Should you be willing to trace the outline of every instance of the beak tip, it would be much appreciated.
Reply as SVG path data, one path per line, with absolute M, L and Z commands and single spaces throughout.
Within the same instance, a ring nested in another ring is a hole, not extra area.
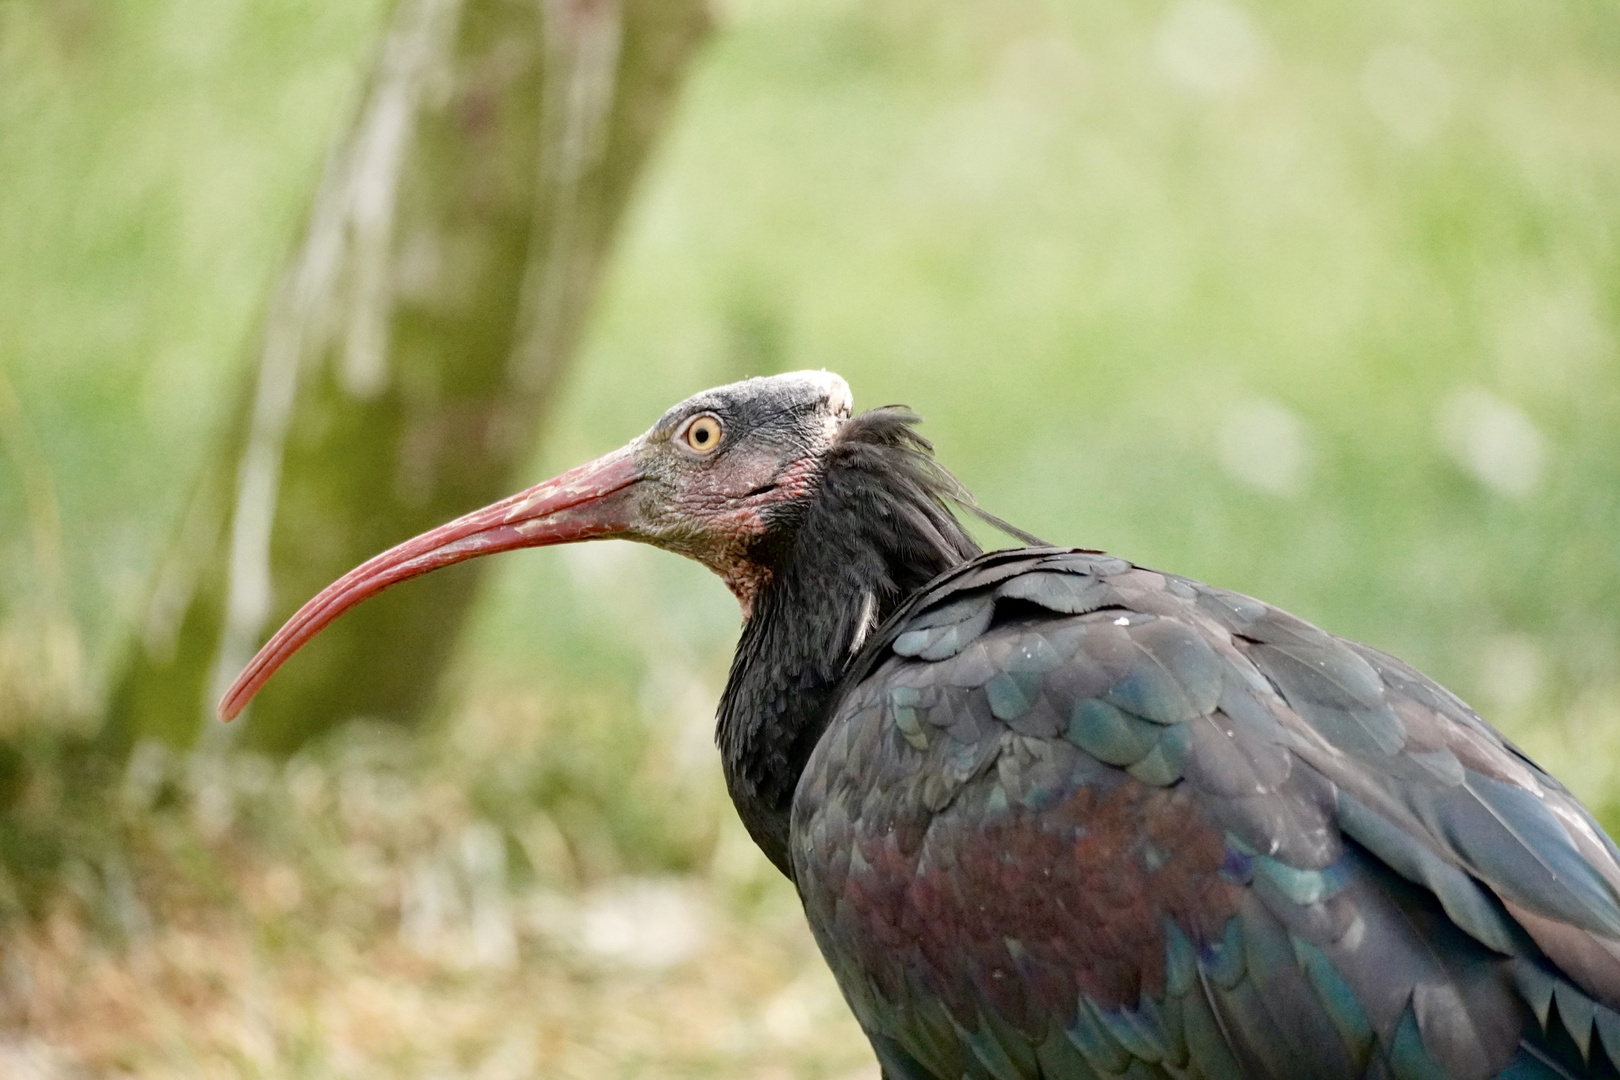
M 641 480 L 632 444 L 536 486 L 422 534 L 372 558 L 322 590 L 287 621 L 248 664 L 214 707 L 222 723 L 234 720 L 287 658 L 338 616 L 366 598 L 407 579 L 471 558 L 500 551 L 625 534 L 624 508 L 616 503 L 604 510 L 604 500 Z

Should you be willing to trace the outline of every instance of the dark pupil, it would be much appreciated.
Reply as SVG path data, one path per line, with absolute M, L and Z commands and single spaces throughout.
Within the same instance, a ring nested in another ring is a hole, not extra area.
M 696 429 L 693 434 L 694 441 L 699 445 L 704 444 L 709 440 L 709 431 L 705 425 L 699 425 Z

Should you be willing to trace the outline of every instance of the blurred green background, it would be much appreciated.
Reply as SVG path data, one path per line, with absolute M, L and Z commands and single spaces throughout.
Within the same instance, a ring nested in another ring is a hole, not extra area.
M 1587 800 L 1613 829 L 1620 816 L 1620 12 L 1595 0 L 1409 0 L 1399 3 L 728 0 L 634 203 L 577 363 L 553 412 L 535 480 L 622 443 L 689 392 L 754 373 L 827 366 L 850 380 L 860 407 L 904 401 L 920 410 L 941 457 L 993 512 L 1053 541 L 1087 545 L 1265 598 L 1329 629 L 1392 651 L 1456 690 Z M 388 9 L 378 0 L 0 0 L 0 713 L 11 730 L 49 698 L 93 718 L 194 476 L 253 351 L 256 330 L 333 141 L 345 128 Z M 433 819 L 432 791 L 453 789 L 465 912 L 477 907 L 467 837 L 490 821 L 511 850 L 512 896 L 588 896 L 629 874 L 696 883 L 741 950 L 767 931 L 792 962 L 712 991 L 716 1016 L 743 1015 L 771 978 L 823 995 L 811 1014 L 846 1041 L 739 1039 L 666 1060 L 654 1034 L 610 1061 L 624 1075 L 842 1076 L 866 1059 L 798 933 L 789 893 L 736 847 L 709 734 L 738 620 L 733 600 L 697 566 L 617 542 L 504 557 L 484 595 L 442 724 L 416 741 L 350 732 L 286 765 L 244 766 L 239 802 L 297 808 L 301 767 L 336 776 L 378 739 L 409 808 L 387 821 Z M 187 1057 L 157 1037 L 120 1052 L 153 1076 L 160 1062 L 247 1061 L 240 1074 L 347 1075 L 330 1028 L 314 1021 L 302 1059 L 275 1022 L 267 1057 Z M 360 870 L 311 870 L 311 836 L 282 827 L 254 833 L 271 863 L 343 893 Z M 305 903 L 233 926 L 320 925 L 344 917 Z M 488 977 L 509 991 L 551 946 L 520 935 L 522 964 Z M 555 1075 L 603 1075 L 605 1057 L 571 1065 L 530 1049 Z M 473 1076 L 505 1042 L 443 1058 Z M 421 837 L 387 850 L 408 882 Z M 376 1075 L 427 1075 L 430 1049 Z M 105 1060 L 58 1032 L 62 1060 Z M 50 1019 L 16 1014 L 16 1031 L 45 1031 Z M 581 959 L 590 986 L 618 985 Z M 546 867 L 560 844 L 574 870 Z

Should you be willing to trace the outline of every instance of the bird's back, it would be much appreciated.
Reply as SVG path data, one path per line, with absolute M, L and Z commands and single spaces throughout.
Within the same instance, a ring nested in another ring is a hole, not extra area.
M 1441 1078 L 1620 1076 L 1620 855 L 1575 799 L 1443 688 L 1383 653 L 1339 639 L 1252 599 L 1074 549 L 1025 549 L 983 556 L 946 575 L 905 605 L 868 643 L 796 790 L 792 829 L 792 865 L 815 935 L 892 1080 L 1136 1077 Z

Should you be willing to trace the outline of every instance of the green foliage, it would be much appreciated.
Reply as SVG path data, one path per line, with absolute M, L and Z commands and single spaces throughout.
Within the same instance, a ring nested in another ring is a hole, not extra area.
M 689 94 L 674 140 L 645 192 L 540 476 L 631 436 L 668 402 L 702 386 L 757 371 L 826 366 L 849 377 L 861 406 L 904 400 L 922 411 L 941 456 L 994 511 L 1051 540 L 1086 544 L 1264 597 L 1328 628 L 1391 650 L 1454 687 L 1598 806 L 1620 791 L 1620 411 L 1620 80 L 1620 18 L 1586 2 L 1393 5 L 930 3 L 740 3 Z M 480 643 L 523 662 L 566 655 L 582 637 L 622 656 L 698 635 L 697 655 L 721 654 L 729 643 L 688 629 L 687 610 L 719 618 L 716 590 L 667 558 L 648 565 L 644 594 L 624 599 L 552 552 L 509 559 Z
M 923 412 L 941 454 L 991 509 L 1052 540 L 1080 542 L 1263 596 L 1327 627 L 1389 649 L 1455 687 L 1597 805 L 1620 792 L 1620 361 L 1620 16 L 1586 0 L 1321 4 L 733 0 L 644 185 L 536 479 L 617 444 L 692 389 L 754 372 L 823 365 L 848 376 L 862 405 L 907 401 Z M 0 3 L 0 263 L 0 352 L 59 493 L 74 609 L 98 673 L 135 613 L 299 220 L 325 149 L 346 113 L 381 15 L 377 3 L 100 3 Z M 669 556 L 602 546 L 506 556 L 465 654 L 464 682 L 502 681 L 568 697 L 603 688 L 632 719 L 558 746 L 556 760 L 501 783 L 524 798 L 570 798 L 657 866 L 684 865 L 671 813 L 611 792 L 628 743 L 649 747 L 716 693 L 737 620 L 719 585 Z M 0 457 L 0 602 L 18 618 L 35 576 L 23 479 Z
M 0 368 L 9 371 L 60 498 L 73 612 L 89 640 L 99 675 L 138 616 L 156 558 L 170 538 L 207 444 L 228 410 L 227 395 L 249 354 L 250 338 L 313 192 L 323 156 L 350 109 L 382 11 L 381 0 L 282 0 L 251 4 L 206 0 L 44 0 L 0 5 L 0 271 Z M 0 609 L 31 599 L 37 573 L 18 463 L 8 451 L 0 459 Z
M 1217 0 L 1116 4 L 1025 0 L 723 0 L 720 26 L 639 196 L 534 479 L 616 446 L 692 390 L 753 373 L 826 365 L 851 379 L 859 404 L 912 403 L 949 464 L 993 511 L 1049 539 L 1087 544 L 1254 594 L 1398 654 L 1455 688 L 1620 826 L 1620 13 L 1592 0 L 1380 0 L 1374 4 Z M 801 1076 L 842 1076 L 866 1055 L 805 937 L 789 890 L 761 864 L 723 801 L 709 725 L 738 621 L 731 598 L 700 567 L 617 542 L 502 557 L 462 655 L 463 704 L 420 739 L 351 726 L 277 765 L 245 754 L 188 761 L 148 747 L 107 775 L 88 707 L 139 615 L 307 209 L 326 149 L 347 121 L 386 13 L 382 0 L 0 0 L 0 917 L 6 918 L 0 1018 L 78 1051 L 97 1075 L 756 1075 L 787 1059 Z M 617 876 L 675 873 L 718 888 L 732 934 L 681 977 L 722 988 L 707 999 L 581 955 L 566 919 Z M 479 876 L 503 866 L 518 967 L 469 967 Z M 827 1002 L 795 1012 L 807 986 Z

